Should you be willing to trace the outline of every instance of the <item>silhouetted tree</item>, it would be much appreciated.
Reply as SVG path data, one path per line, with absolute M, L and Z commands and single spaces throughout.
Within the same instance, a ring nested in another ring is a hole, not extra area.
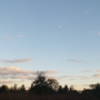
M 11 93 L 17 93 L 18 91 L 17 84 L 13 84 L 15 85 L 9 89 Z
M 22 85 L 19 89 L 20 92 L 25 92 L 26 90 L 24 85 Z
M 70 91 L 69 90 L 67 85 L 63 86 L 65 87 L 59 86 L 58 93 L 62 94 L 66 94 Z
M 8 86 L 4 85 L 3 84 L 0 88 L 0 93 L 7 93 L 9 91 Z
M 30 92 L 36 93 L 40 93 L 39 94 L 45 91 L 47 85 L 46 78 L 43 73 L 38 73 L 38 75 L 36 79 L 35 79 L 31 85 Z
M 100 84 L 98 83 L 96 84 L 94 84 L 90 85 L 91 89 L 90 93 L 93 93 L 91 94 L 97 97 L 100 98 Z
M 44 94 L 53 93 L 57 90 L 58 86 L 58 82 L 54 79 L 47 79 L 45 75 L 43 74 L 45 73 L 39 73 L 37 77 L 32 84 L 30 90 L 28 91 L 35 93 L 42 94 L 46 93 Z
M 73 95 L 79 95 L 79 92 L 75 89 L 74 88 L 73 84 L 71 87 L 70 85 L 69 93 Z
M 63 90 L 62 86 L 59 86 L 58 93 L 62 93 L 63 91 Z
M 57 91 L 59 88 L 59 84 L 56 79 L 50 79 L 46 80 L 48 81 L 48 87 L 55 91 Z
M 63 89 L 63 91 L 65 94 L 68 93 L 69 90 L 67 85 L 65 85 Z

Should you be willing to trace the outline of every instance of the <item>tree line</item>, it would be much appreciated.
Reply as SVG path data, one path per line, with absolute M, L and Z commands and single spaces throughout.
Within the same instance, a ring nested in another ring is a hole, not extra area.
M 0 93 L 15 93 L 19 94 L 17 93 L 23 93 L 21 94 L 27 93 L 32 95 L 37 94 L 37 95 L 56 94 L 57 94 L 71 95 L 69 94 L 73 95 L 71 94 L 80 95 L 82 96 L 82 95 L 86 96 L 91 95 L 100 99 L 100 84 L 98 83 L 99 84 L 94 84 L 90 85 L 90 89 L 85 89 L 82 91 L 78 91 L 76 90 L 72 87 L 68 88 L 68 87 L 66 84 L 64 87 L 60 86 L 57 80 L 55 79 L 51 79 L 46 77 L 43 73 L 39 73 L 37 77 L 32 83 L 28 90 L 27 91 L 24 85 L 23 85 L 19 88 L 17 88 L 17 85 L 15 85 L 11 88 L 7 88 L 9 87 L 6 85 L 2 85 L 0 88 Z

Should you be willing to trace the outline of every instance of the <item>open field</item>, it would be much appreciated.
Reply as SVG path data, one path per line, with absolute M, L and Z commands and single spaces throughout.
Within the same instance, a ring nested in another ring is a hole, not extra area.
M 88 99 L 93 100 L 100 100 L 96 98 L 94 98 L 93 96 L 89 96 L 75 95 L 59 95 L 61 94 L 57 95 L 59 94 L 55 95 L 37 95 L 23 94 L 0 94 L 0 100 L 90 100 Z

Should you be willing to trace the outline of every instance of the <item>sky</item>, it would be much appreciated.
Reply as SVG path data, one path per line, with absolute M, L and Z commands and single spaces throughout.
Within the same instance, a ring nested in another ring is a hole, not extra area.
M 17 84 L 24 84 L 28 87 L 36 75 L 36 71 L 44 71 L 49 76 L 57 79 L 61 85 L 68 84 L 69 86 L 73 85 L 76 89 L 80 89 L 87 88 L 89 84 L 92 84 L 100 82 L 100 45 L 99 47 L 100 41 L 100 0 L 0 0 L 0 80 L 1 78 L 0 84 L 6 84 L 10 85 Z

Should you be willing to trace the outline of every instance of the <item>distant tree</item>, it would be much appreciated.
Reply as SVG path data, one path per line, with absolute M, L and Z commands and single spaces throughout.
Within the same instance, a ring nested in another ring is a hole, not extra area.
M 46 78 L 44 75 L 44 73 L 40 72 L 42 73 L 38 73 L 38 75 L 36 79 L 35 79 L 31 85 L 30 92 L 37 93 L 41 94 L 42 93 L 46 90 L 44 89 L 48 89 L 45 87 L 47 87 L 47 83 Z
M 14 84 L 13 89 L 15 91 L 17 91 L 17 84 Z
M 98 83 L 96 84 L 94 84 L 90 85 L 91 89 L 91 91 L 90 91 L 92 95 L 96 96 L 96 97 L 100 98 L 100 84 Z
M 58 93 L 62 93 L 62 89 L 63 89 L 61 85 L 60 84 L 58 91 Z
M 26 90 L 24 84 L 19 88 L 20 93 L 21 92 L 25 92 Z
M 17 84 L 14 84 L 14 86 L 10 88 L 10 92 L 14 93 L 18 92 Z
M 66 94 L 70 91 L 69 90 L 67 85 L 63 86 L 65 87 L 59 86 L 58 93 L 62 94 Z
M 74 91 L 75 90 L 73 85 L 70 86 L 70 91 Z
M 69 93 L 75 95 L 79 95 L 79 92 L 75 89 L 73 85 L 71 85 L 69 91 Z
M 31 85 L 31 87 L 29 91 L 35 93 L 42 94 L 46 93 L 44 94 L 53 93 L 56 89 L 57 91 L 58 86 L 58 82 L 54 79 L 47 79 L 47 78 L 44 73 L 40 72 L 42 73 L 39 73 L 37 77 L 33 82 Z
M 7 93 L 9 90 L 8 86 L 4 85 L 3 84 L 0 88 L 0 93 Z
M 92 84 L 90 85 L 91 89 L 96 89 L 100 90 L 100 84 L 98 83 L 96 84 Z
M 63 89 L 64 94 L 65 93 L 68 93 L 69 90 L 67 85 L 65 85 Z
M 40 72 L 42 73 L 39 73 L 37 77 L 33 83 L 31 84 L 34 86 L 40 86 L 40 87 L 48 85 L 47 84 L 47 80 L 44 74 L 45 73 Z
M 59 84 L 56 79 L 50 79 L 46 80 L 48 81 L 48 87 L 55 91 L 57 91 L 59 88 Z

